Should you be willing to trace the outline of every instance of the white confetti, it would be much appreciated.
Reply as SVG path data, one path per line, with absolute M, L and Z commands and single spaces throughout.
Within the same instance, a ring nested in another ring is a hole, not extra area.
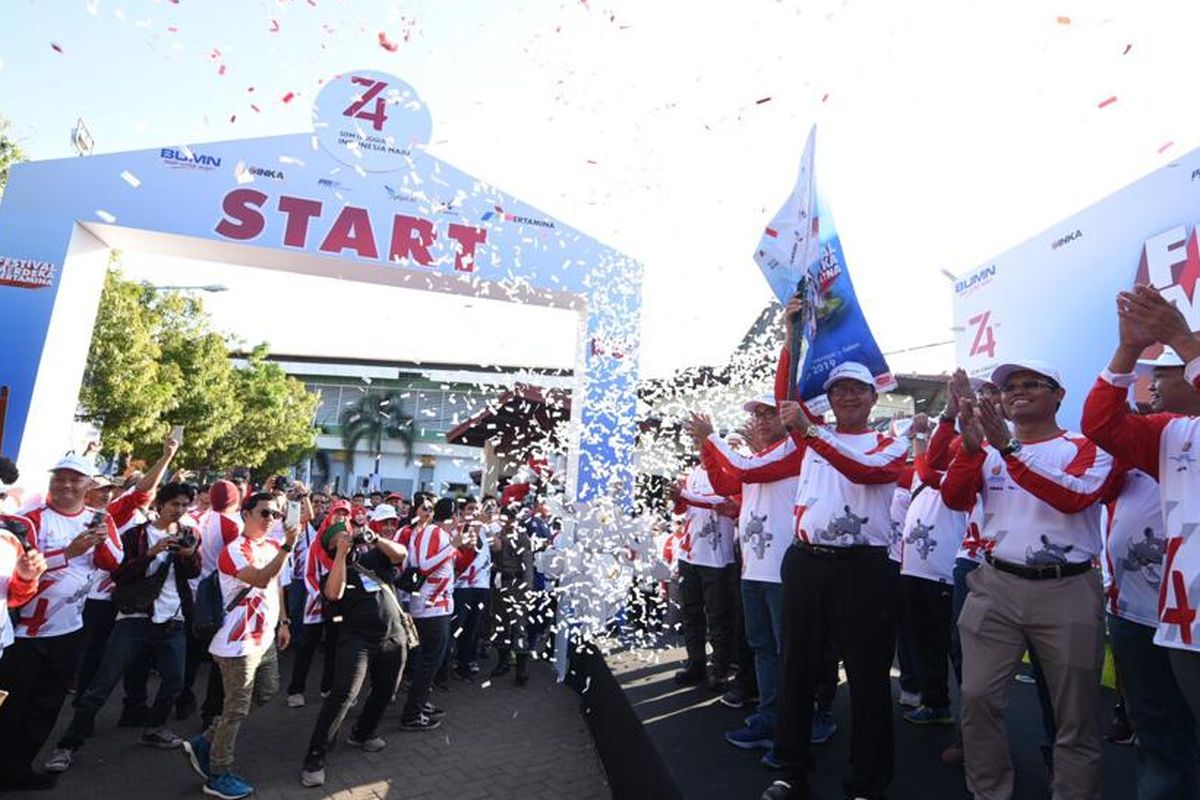
M 133 188 L 137 188 L 141 185 L 141 181 L 133 174 L 127 170 L 121 173 L 121 178 Z
M 105 222 L 111 224 L 117 220 L 116 216 L 102 209 L 97 209 L 95 212 L 96 216 Z
M 491 680 L 487 680 L 482 683 L 481 682 L 480 688 L 483 689 L 489 688 L 491 685 Z

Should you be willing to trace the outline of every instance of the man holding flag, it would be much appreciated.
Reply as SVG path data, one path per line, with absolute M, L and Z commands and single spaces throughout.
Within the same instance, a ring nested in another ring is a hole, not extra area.
M 846 794 L 855 798 L 882 798 L 891 780 L 893 766 L 892 707 L 889 671 L 895 648 L 894 614 L 895 588 L 888 557 L 890 506 L 896 481 L 907 462 L 908 442 L 873 431 L 867 424 L 879 393 L 895 386 L 855 297 L 828 207 L 821 207 L 814 178 L 815 132 L 810 132 L 797 186 L 764 235 L 754 258 L 777 295 L 784 304 L 787 342 L 777 369 L 775 392 L 780 415 L 802 459 L 795 503 L 795 539 L 782 561 L 782 656 L 774 757 L 789 773 L 763 791 L 762 800 L 808 798 L 809 740 L 814 698 L 824 655 L 832 640 L 845 666 L 851 693 L 851 773 L 845 781 Z M 830 426 L 812 412 L 832 409 L 836 425 Z M 807 348 L 799 371 L 801 338 Z

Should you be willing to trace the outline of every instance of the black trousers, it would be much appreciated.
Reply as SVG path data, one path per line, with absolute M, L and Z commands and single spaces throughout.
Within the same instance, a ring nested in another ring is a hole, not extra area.
M 447 614 L 436 616 L 415 618 L 414 622 L 417 630 L 420 644 L 415 653 L 414 664 L 412 668 L 412 682 L 402 714 L 402 721 L 410 721 L 418 717 L 429 696 L 435 674 L 442 662 L 449 639 L 451 615 Z
M 323 636 L 325 640 L 322 677 L 320 684 L 320 692 L 330 692 L 335 684 L 336 665 L 339 639 L 340 623 L 326 622 L 303 625 L 290 680 L 286 694 L 303 694 L 306 687 L 307 679 L 317 648 Z
M 791 772 L 792 781 L 806 789 L 810 755 L 810 734 L 814 700 L 818 687 L 827 680 L 830 641 L 846 667 L 851 703 L 850 774 L 844 783 L 846 795 L 881 798 L 892 778 L 893 758 L 892 703 L 889 672 L 895 647 L 894 619 L 895 585 L 885 548 L 860 547 L 835 556 L 818 554 L 795 544 L 789 548 L 782 563 L 783 649 L 781 657 L 780 686 L 774 747 L 776 758 Z
M 948 678 L 953 585 L 911 576 L 903 575 L 900 580 L 901 597 L 912 634 L 923 705 L 933 708 L 945 708 L 949 706 Z
M 706 663 L 706 640 L 713 644 L 713 671 L 722 677 L 733 660 L 735 603 L 733 595 L 735 565 L 720 568 L 695 565 L 687 562 L 679 562 L 683 633 L 690 667 L 703 668 Z
M 332 745 L 350 709 L 355 703 L 365 680 L 370 677 L 370 692 L 351 732 L 360 742 L 373 736 L 390 701 L 405 661 L 406 649 L 403 645 L 384 650 L 379 642 L 350 634 L 340 636 L 335 653 L 336 668 L 333 686 L 320 711 L 311 737 L 305 763 L 309 767 L 320 767 L 327 749 Z
M 30 773 L 32 761 L 52 732 L 67 693 L 69 682 L 76 675 L 79 655 L 84 642 L 84 634 L 82 630 L 68 634 L 45 638 L 16 638 L 13 644 L 6 648 L 0 661 L 0 687 L 10 695 L 0 708 L 0 780 Z

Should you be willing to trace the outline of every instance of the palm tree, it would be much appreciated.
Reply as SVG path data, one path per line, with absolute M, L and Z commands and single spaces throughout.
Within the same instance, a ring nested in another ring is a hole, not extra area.
M 383 392 L 369 392 L 342 412 L 340 420 L 344 448 L 351 457 L 358 443 L 365 440 L 375 453 L 375 463 L 374 474 L 378 475 L 384 439 L 394 439 L 400 441 L 405 453 L 406 460 L 410 462 L 415 439 L 414 420 L 404 409 L 405 402 L 400 391 L 390 390 Z

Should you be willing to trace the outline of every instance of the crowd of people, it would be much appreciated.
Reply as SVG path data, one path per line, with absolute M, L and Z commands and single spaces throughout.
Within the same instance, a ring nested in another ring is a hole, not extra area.
M 125 693 L 118 727 L 141 727 L 140 745 L 181 751 L 202 781 L 203 793 L 228 800 L 249 796 L 255 787 L 234 770 L 239 729 L 248 716 L 279 693 L 281 650 L 295 649 L 285 701 L 289 709 L 306 705 L 310 667 L 322 649 L 321 706 L 299 766 L 303 787 L 323 786 L 327 754 L 336 740 L 370 753 L 387 746 L 379 731 L 390 704 L 398 704 L 398 729 L 416 733 L 438 729 L 446 712 L 433 703 L 433 689 L 451 679 L 484 680 L 480 664 L 488 647 L 497 655 L 492 680 L 514 670 L 519 687 L 530 680 L 529 662 L 546 640 L 555 609 L 533 558 L 552 538 L 554 524 L 541 492 L 531 483 L 511 483 L 499 497 L 439 497 L 428 492 L 336 496 L 279 475 L 256 487 L 243 467 L 207 485 L 196 485 L 186 471 L 169 472 L 180 443 L 169 436 L 157 463 L 121 483 L 100 474 L 91 457 L 70 453 L 53 466 L 45 495 L 18 497 L 15 465 L 0 459 L 0 587 L 11 613 L 0 617 L 0 790 L 50 789 L 96 731 L 96 716 L 119 683 Z M 69 694 L 70 722 L 38 764 Z M 199 716 L 199 733 L 181 737 L 170 725 Z M 362 693 L 366 697 L 344 735 L 340 731 Z M 147 688 L 152 670 L 159 680 L 152 701 Z M 207 661 L 207 683 L 201 691 L 195 685 Z
M 1200 593 L 1200 344 L 1178 309 L 1149 287 L 1118 295 L 1119 346 L 1086 398 L 1081 433 L 1062 426 L 1058 412 L 1066 390 L 1057 367 L 1036 359 L 1009 361 L 973 377 L 958 369 L 948 383 L 948 403 L 935 421 L 922 414 L 878 428 L 871 425 L 877 382 L 867 366 L 850 361 L 833 366 L 823 384 L 833 420 L 814 415 L 789 393 L 790 353 L 780 355 L 774 394 L 747 401 L 748 423 L 724 438 L 701 413 L 685 422 L 699 457 L 670 493 L 682 521 L 666 547 L 676 566 L 687 662 L 673 677 L 682 685 L 704 683 L 734 709 L 757 703 L 742 727 L 724 736 L 733 747 L 765 750 L 761 764 L 781 774 L 762 793 L 763 800 L 808 799 L 812 749 L 838 732 L 830 707 L 843 669 L 850 696 L 847 798 L 883 799 L 894 767 L 893 703 L 913 725 L 951 725 L 950 680 L 961 690 L 960 737 L 942 753 L 942 762 L 963 765 L 967 789 L 978 800 L 1008 800 L 1015 788 L 1005 717 L 1008 692 L 1026 657 L 1038 688 L 1051 793 L 1058 800 L 1095 800 L 1101 796 L 1101 680 L 1107 640 L 1115 663 L 1118 702 L 1109 739 L 1135 746 L 1139 800 L 1200 799 L 1196 722 L 1200 717 L 1200 630 L 1195 603 Z M 1132 408 L 1128 396 L 1139 371 L 1149 378 L 1149 402 Z M 797 299 L 786 310 L 787 337 L 802 306 Z M 898 664 L 900 695 L 893 700 L 890 671 Z

